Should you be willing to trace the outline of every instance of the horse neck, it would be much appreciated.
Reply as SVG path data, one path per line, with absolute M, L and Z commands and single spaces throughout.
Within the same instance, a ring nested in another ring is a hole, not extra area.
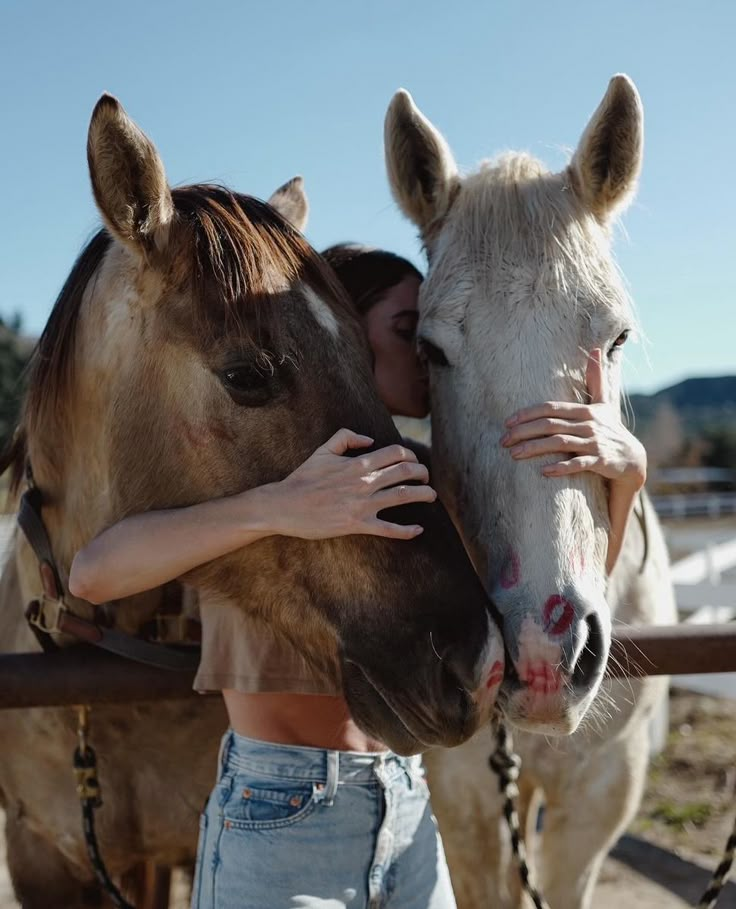
M 43 518 L 69 605 L 79 614 L 89 618 L 93 611 L 90 605 L 68 594 L 68 577 L 75 554 L 94 537 L 120 517 L 114 513 L 111 493 L 111 475 L 114 465 L 104 409 L 101 405 L 99 390 L 95 391 L 91 382 L 83 382 L 71 401 L 65 402 L 49 419 L 46 424 L 37 426 L 28 441 L 28 458 L 33 471 L 33 479 L 43 496 Z M 125 599 L 110 610 L 109 620 L 122 630 L 134 632 L 159 609 L 163 591 L 159 588 Z M 22 589 L 30 596 L 39 595 L 38 559 L 22 539 L 18 551 L 18 562 Z

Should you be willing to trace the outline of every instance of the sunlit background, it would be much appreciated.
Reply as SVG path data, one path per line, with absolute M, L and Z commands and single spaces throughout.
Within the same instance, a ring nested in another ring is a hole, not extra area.
M 294 174 L 303 174 L 312 206 L 307 236 L 318 249 L 346 239 L 380 246 L 407 256 L 424 269 L 418 240 L 390 197 L 384 172 L 382 137 L 384 112 L 394 91 L 403 85 L 446 137 L 464 169 L 507 149 L 527 149 L 555 169 L 563 167 L 614 72 L 625 72 L 637 83 L 645 108 L 645 161 L 639 194 L 615 232 L 616 253 L 638 307 L 646 341 L 628 345 L 625 375 L 636 417 L 635 430 L 648 447 L 651 488 L 667 534 L 681 619 L 721 623 L 736 620 L 736 191 L 733 177 L 736 143 L 736 4 L 731 0 L 619 0 L 614 4 L 575 0 L 453 0 L 412 0 L 210 1 L 137 0 L 108 4 L 86 0 L 0 0 L 0 161 L 3 183 L 0 223 L 0 445 L 8 440 L 15 424 L 23 365 L 79 250 L 99 224 L 89 185 L 85 144 L 90 113 L 103 90 L 116 95 L 161 151 L 171 184 L 215 181 L 263 198 Z M 670 736 L 653 766 L 639 818 L 606 868 L 595 899 L 598 909 L 620 907 L 622 898 L 642 909 L 679 909 L 690 903 L 719 855 L 732 819 L 735 789 L 736 675 L 680 678 L 682 688 L 670 702 Z M 5 867 L 0 832 L 0 909 L 17 909 Z M 0 518 L 0 554 L 8 549 L 14 522 L 11 516 Z
M 627 374 L 629 390 L 656 390 L 686 377 L 736 372 L 732 329 L 736 288 L 733 166 L 736 126 L 734 115 L 736 5 L 727 0 L 595 3 L 573 2 L 349 2 L 332 0 L 256 3 L 129 0 L 122 4 L 3 1 L 0 17 L 0 91 L 4 212 L 0 224 L 0 315 L 20 314 L 27 333 L 38 334 L 78 249 L 98 223 L 88 184 L 85 145 L 89 115 L 102 90 L 115 93 L 159 147 L 171 182 L 220 181 L 261 198 L 295 173 L 303 174 L 313 207 L 307 236 L 318 247 L 348 239 L 384 246 L 423 263 L 412 227 L 404 221 L 390 198 L 383 167 L 382 126 L 387 103 L 398 86 L 408 87 L 423 110 L 444 133 L 464 168 L 509 147 L 530 150 L 554 168 L 562 167 L 613 73 L 628 72 L 642 93 L 646 118 L 646 153 L 640 192 L 617 236 L 617 252 L 638 305 L 649 343 L 629 352 Z

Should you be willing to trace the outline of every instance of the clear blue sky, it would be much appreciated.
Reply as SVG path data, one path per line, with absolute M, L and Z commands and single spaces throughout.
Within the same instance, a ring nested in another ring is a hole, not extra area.
M 391 202 L 382 165 L 382 121 L 391 94 L 402 85 L 446 135 L 462 167 L 510 147 L 530 150 L 555 168 L 562 165 L 614 72 L 628 72 L 642 93 L 646 117 L 645 164 L 640 193 L 617 239 L 618 256 L 631 285 L 650 344 L 630 351 L 626 375 L 630 390 L 655 389 L 686 376 L 736 372 L 736 231 L 734 227 L 736 150 L 736 3 L 731 0 L 622 0 L 612 4 L 581 0 L 487 0 L 476 2 L 311 0 L 195 3 L 184 0 L 127 0 L 123 3 L 2 0 L 0 7 L 0 157 L 3 185 L 0 225 L 0 313 L 22 312 L 27 331 L 39 331 L 79 248 L 98 223 L 86 170 L 85 145 L 89 115 L 101 91 L 112 91 L 159 146 L 171 183 L 216 180 L 262 198 L 294 173 L 304 174 L 312 208 L 308 237 L 318 248 L 347 238 L 388 247 L 421 262 L 414 232 Z

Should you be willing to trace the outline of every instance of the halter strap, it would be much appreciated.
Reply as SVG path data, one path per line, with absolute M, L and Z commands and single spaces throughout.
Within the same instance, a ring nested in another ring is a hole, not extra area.
M 38 561 L 43 596 L 30 602 L 25 613 L 32 630 L 44 651 L 53 650 L 58 646 L 52 636 L 56 634 L 64 634 L 129 659 L 164 669 L 194 671 L 199 663 L 199 648 L 177 648 L 142 639 L 113 628 L 109 628 L 75 614 L 66 601 L 61 576 L 55 561 L 49 536 L 42 517 L 43 496 L 40 489 L 34 484 L 30 464 L 27 471 L 29 487 L 21 497 L 17 521 Z M 184 633 L 193 633 L 193 623 L 182 616 L 168 616 L 162 615 L 143 627 L 154 629 L 160 633 L 168 619 L 175 619 Z

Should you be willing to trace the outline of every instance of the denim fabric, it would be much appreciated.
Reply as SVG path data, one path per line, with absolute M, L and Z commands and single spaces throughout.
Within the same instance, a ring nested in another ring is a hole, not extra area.
M 191 909 L 456 909 L 443 849 L 429 803 L 428 792 L 419 758 L 404 758 L 388 753 L 378 755 L 278 745 L 252 740 L 228 731 L 222 742 L 219 777 L 200 820 L 200 835 Z

